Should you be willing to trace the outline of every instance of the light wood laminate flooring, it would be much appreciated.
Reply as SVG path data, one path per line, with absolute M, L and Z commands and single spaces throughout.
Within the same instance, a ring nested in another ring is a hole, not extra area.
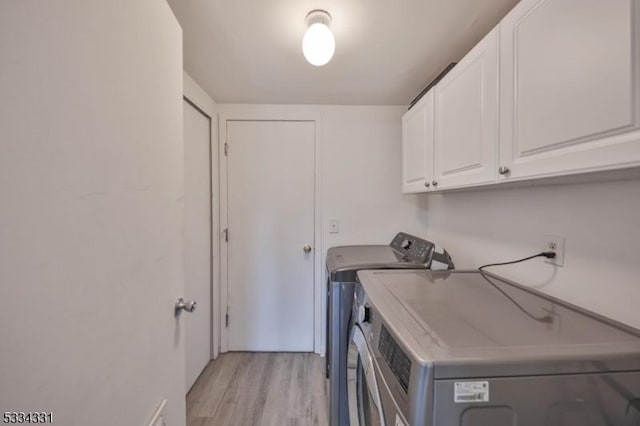
M 222 354 L 214 361 L 210 362 L 187 395 L 187 426 L 324 426 L 328 425 L 328 405 L 325 389 L 324 358 L 310 353 L 254 353 L 239 352 Z

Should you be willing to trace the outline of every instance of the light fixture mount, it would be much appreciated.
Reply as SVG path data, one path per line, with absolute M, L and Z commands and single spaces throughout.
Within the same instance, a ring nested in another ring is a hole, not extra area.
M 314 9 L 309 12 L 306 16 L 306 21 L 307 27 L 311 26 L 312 24 L 319 23 L 323 24 L 328 27 L 330 26 L 332 19 L 331 15 L 325 10 L 321 9 Z

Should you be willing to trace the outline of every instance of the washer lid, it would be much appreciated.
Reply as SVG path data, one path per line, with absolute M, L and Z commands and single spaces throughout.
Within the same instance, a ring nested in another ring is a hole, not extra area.
M 387 245 L 360 245 L 356 246 L 343 246 L 331 247 L 327 252 L 326 264 L 330 277 L 331 281 L 342 282 L 356 282 L 356 273 L 358 270 L 375 269 L 425 268 L 425 265 L 414 261 L 404 256 Z
M 605 371 L 640 370 L 640 332 L 558 300 L 491 275 L 474 272 L 435 272 L 434 271 L 362 271 L 358 275 L 365 291 L 383 319 L 419 362 L 434 365 L 434 378 L 485 377 Z

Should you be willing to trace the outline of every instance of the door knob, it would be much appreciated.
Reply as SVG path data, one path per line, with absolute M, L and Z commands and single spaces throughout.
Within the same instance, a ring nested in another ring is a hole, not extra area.
M 312 251 L 312 247 L 309 245 L 305 245 L 303 248 L 304 253 L 310 253 Z
M 427 181 L 425 181 L 424 184 L 425 187 L 428 188 L 431 186 L 431 183 Z
M 183 298 L 179 298 L 176 302 L 175 307 L 175 314 L 177 315 L 183 310 L 190 313 L 196 310 L 197 304 L 197 302 L 193 300 L 185 302 Z
M 508 174 L 510 172 L 509 168 L 505 166 L 500 166 L 498 170 L 499 174 L 504 175 Z

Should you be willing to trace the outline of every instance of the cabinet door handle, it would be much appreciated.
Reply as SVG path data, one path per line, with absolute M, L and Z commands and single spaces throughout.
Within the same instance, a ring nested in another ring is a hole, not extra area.
M 434 181 L 433 179 L 432 184 L 434 187 L 438 185 L 438 183 L 435 179 Z
M 508 167 L 504 166 L 500 166 L 498 170 L 499 174 L 504 175 L 508 174 L 510 171 L 510 169 Z
M 431 184 L 429 183 L 431 182 L 425 181 L 424 184 L 425 187 L 429 188 Z

